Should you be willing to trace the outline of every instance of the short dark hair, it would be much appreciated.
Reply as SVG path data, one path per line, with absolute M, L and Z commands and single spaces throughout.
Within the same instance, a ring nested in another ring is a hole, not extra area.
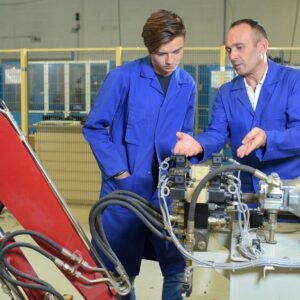
M 184 23 L 181 17 L 171 11 L 163 10 L 159 10 L 151 14 L 144 25 L 142 33 L 142 36 L 144 40 L 144 44 L 150 53 L 154 53 L 160 46 L 171 41 L 176 37 L 181 36 L 185 37 L 186 32 Z
M 241 19 L 236 21 L 231 24 L 230 28 L 232 28 L 238 25 L 243 24 L 247 24 L 253 29 L 262 37 L 268 39 L 267 33 L 266 32 L 264 28 L 258 21 L 251 19 Z

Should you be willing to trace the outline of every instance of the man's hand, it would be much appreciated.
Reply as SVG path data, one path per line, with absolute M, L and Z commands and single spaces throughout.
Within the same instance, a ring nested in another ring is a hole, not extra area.
M 129 172 L 127 171 L 125 171 L 120 174 L 121 175 L 114 176 L 114 178 L 119 180 L 120 179 L 124 179 L 130 176 Z
M 255 127 L 246 135 L 242 141 L 242 146 L 240 146 L 237 150 L 237 156 L 241 158 L 242 158 L 248 155 L 253 151 L 258 148 L 263 147 L 266 145 L 266 135 L 265 131 L 257 127 Z
M 174 148 L 174 151 L 173 151 L 175 155 L 178 154 L 184 155 L 188 157 L 189 156 L 194 156 L 199 154 L 203 152 L 202 146 L 192 137 L 189 135 L 182 132 L 177 132 L 176 135 L 178 140 Z

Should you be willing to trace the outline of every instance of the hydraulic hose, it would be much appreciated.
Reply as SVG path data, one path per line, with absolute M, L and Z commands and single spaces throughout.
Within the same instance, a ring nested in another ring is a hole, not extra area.
M 104 211 L 108 206 L 113 205 L 119 205 L 124 207 L 132 211 L 152 232 L 161 238 L 166 239 L 167 237 L 154 226 L 145 216 L 145 212 L 141 212 L 142 208 L 138 208 L 131 204 L 126 202 L 126 200 L 105 199 L 105 201 L 100 200 L 98 205 L 92 212 L 90 216 L 90 227 L 93 238 L 102 252 L 104 253 L 114 266 L 120 264 L 115 260 L 116 256 L 111 254 L 112 250 L 109 244 L 102 226 L 101 217 Z M 163 225 L 159 223 L 159 227 L 163 227 Z M 153 221 L 155 219 L 151 218 L 149 219 Z
M 131 197 L 123 196 L 125 195 L 113 194 L 114 195 L 109 194 L 101 199 L 100 200 L 95 206 L 95 207 L 99 207 L 103 205 L 102 204 L 116 200 L 124 201 L 124 202 L 128 203 L 133 207 L 141 212 L 147 219 L 151 220 L 151 224 L 152 223 L 161 228 L 163 228 L 162 221 L 162 216 L 160 212 L 159 212 L 148 204 L 142 203 Z
M 94 240 L 99 248 L 115 268 L 121 264 L 110 246 L 105 234 L 101 219 L 105 209 L 109 206 L 114 205 L 118 205 L 126 208 L 130 210 L 144 223 L 146 227 L 159 237 L 163 239 L 170 239 L 163 230 L 164 226 L 162 220 L 162 216 L 159 210 L 151 206 L 148 201 L 133 192 L 125 191 L 115 191 L 102 198 L 92 207 L 89 220 L 91 233 Z
M 38 252 L 46 257 L 52 261 L 54 261 L 54 256 L 39 248 L 34 245 L 27 243 L 22 243 L 16 242 L 6 246 L 1 249 L 0 254 L 0 261 L 2 265 L 0 269 L 0 276 L 10 283 L 15 286 L 19 286 L 30 289 L 42 290 L 51 294 L 58 298 L 60 300 L 64 299 L 62 295 L 54 289 L 51 285 L 44 281 L 38 278 L 29 275 L 16 269 L 9 264 L 7 260 L 4 256 L 6 252 L 16 247 L 25 247 L 30 248 Z M 7 274 L 6 268 L 12 273 L 24 278 L 33 282 L 40 283 L 36 284 L 28 283 L 14 279 Z
M 236 165 L 223 166 L 217 169 L 213 170 L 212 170 L 200 181 L 193 194 L 190 205 L 188 215 L 188 220 L 189 224 L 193 224 L 194 222 L 196 205 L 198 197 L 203 189 L 207 183 L 209 181 L 215 177 L 217 175 L 223 172 L 236 171 L 241 171 L 249 173 L 253 176 L 255 176 L 261 179 L 265 180 L 268 178 L 265 174 L 258 170 L 252 167 L 245 165 L 240 165 L 234 164 Z
M 5 206 L 4 205 L 0 200 L 0 213 L 1 215 L 2 211 L 4 208 Z
M 36 277 L 31 276 L 13 267 L 8 261 L 5 257 L 5 254 L 10 250 L 14 248 L 18 248 L 23 247 L 29 248 L 41 254 L 53 262 L 54 262 L 55 258 L 54 256 L 47 252 L 34 245 L 29 243 L 19 242 L 15 242 L 4 247 L 0 252 L 0 259 L 10 272 L 14 273 L 21 277 L 23 277 L 29 280 L 37 282 L 44 285 L 48 285 L 48 283 Z
M 29 235 L 33 237 L 36 237 L 41 240 L 45 242 L 50 245 L 59 252 L 62 252 L 63 247 L 61 247 L 61 246 L 42 234 L 31 230 L 18 230 L 11 233 L 6 234 L 0 244 L 0 250 L 4 247 L 8 241 L 12 239 L 16 236 L 23 235 Z
M 40 290 L 47 292 L 53 295 L 59 299 L 63 299 L 62 295 L 57 292 L 51 285 L 44 281 L 36 277 L 27 274 L 13 267 L 6 258 L 5 255 L 8 251 L 15 248 L 26 247 L 31 249 L 41 254 L 47 258 L 54 263 L 57 258 L 46 250 L 35 245 L 28 243 L 22 243 L 14 241 L 14 237 L 22 235 L 29 235 L 34 238 L 39 240 L 48 245 L 58 252 L 68 257 L 69 259 L 69 253 L 61 246 L 42 234 L 31 230 L 18 230 L 11 233 L 3 234 L 3 238 L 0 244 L 0 262 L 2 266 L 0 269 L 0 276 L 9 282 L 13 286 L 20 286 L 24 288 Z M 32 283 L 25 282 L 17 280 L 11 277 L 7 271 L 17 276 L 17 277 L 26 279 L 32 282 Z M 35 282 L 36 284 L 32 284 Z

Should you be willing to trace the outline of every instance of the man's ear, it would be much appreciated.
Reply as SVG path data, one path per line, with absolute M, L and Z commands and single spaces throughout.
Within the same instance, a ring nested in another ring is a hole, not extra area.
M 258 44 L 260 53 L 263 54 L 265 54 L 267 52 L 269 45 L 269 41 L 265 38 L 264 38 L 260 40 Z

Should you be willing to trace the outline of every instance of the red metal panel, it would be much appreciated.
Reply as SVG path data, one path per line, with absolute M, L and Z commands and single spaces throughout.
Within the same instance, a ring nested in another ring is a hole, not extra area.
M 84 259 L 90 264 L 96 266 L 87 248 L 75 229 L 71 221 L 61 205 L 59 201 L 38 165 L 34 160 L 12 125 L 4 115 L 0 112 L 0 200 L 14 216 L 25 229 L 30 229 L 42 233 L 64 247 L 71 251 L 80 251 Z M 87 300 L 99 300 L 114 299 L 106 284 L 100 283 L 93 285 L 86 285 L 74 278 L 66 275 L 70 281 Z M 84 276 L 90 279 L 96 279 L 95 275 L 84 271 L 80 270 Z

